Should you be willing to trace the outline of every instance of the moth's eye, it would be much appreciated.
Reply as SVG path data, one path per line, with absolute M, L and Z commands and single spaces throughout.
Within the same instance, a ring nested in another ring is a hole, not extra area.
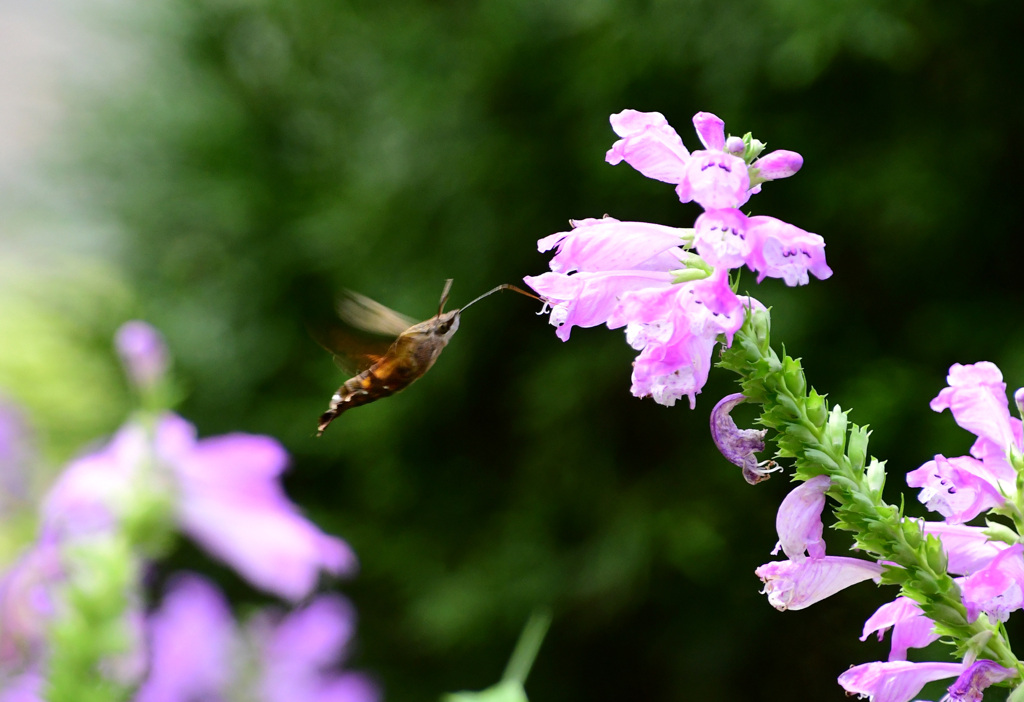
M 448 332 L 452 325 L 452 320 L 448 320 L 443 323 L 439 325 L 435 328 L 435 335 L 443 335 Z

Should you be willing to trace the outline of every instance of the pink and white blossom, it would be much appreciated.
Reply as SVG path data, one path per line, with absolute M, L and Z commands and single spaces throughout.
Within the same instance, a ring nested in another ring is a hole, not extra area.
M 657 112 L 642 112 L 628 109 L 611 116 L 610 121 L 614 132 L 622 138 L 613 144 L 606 156 L 606 161 L 613 166 L 624 160 L 646 177 L 674 184 L 680 182 L 684 166 L 690 155 L 677 132 L 670 126 L 664 116 Z
M 790 560 L 770 562 L 759 567 L 754 573 L 764 582 L 763 594 L 767 594 L 770 605 L 781 611 L 803 609 L 832 595 L 852 585 L 871 579 L 879 580 L 883 569 L 880 564 L 860 559 L 836 556 L 825 556 L 821 558 L 808 558 L 797 561 Z
M 840 675 L 837 682 L 850 694 L 855 694 L 872 702 L 911 702 L 928 682 L 959 676 L 964 669 L 961 663 L 889 661 L 887 662 L 872 662 L 854 666 Z
M 747 263 L 758 275 L 758 284 L 766 277 L 782 278 L 788 286 L 804 285 L 809 282 L 809 272 L 822 281 L 832 275 L 832 271 L 825 261 L 824 239 L 820 236 L 770 216 L 754 216 L 748 220 L 747 235 L 752 241 L 752 251 Z
M 934 622 L 923 613 L 917 603 L 906 597 L 900 596 L 893 601 L 882 605 L 865 623 L 860 641 L 865 641 L 870 634 L 877 632 L 878 640 L 882 639 L 885 630 L 892 628 L 889 661 L 906 661 L 908 648 L 922 648 L 939 639 L 939 635 L 934 630 Z
M 982 611 L 992 619 L 1005 623 L 1010 613 L 1024 606 L 1024 545 L 1016 544 L 1004 550 L 983 568 L 960 581 L 962 599 L 968 614 L 968 620 L 974 622 Z
M 547 236 L 538 241 L 538 251 L 558 250 L 550 263 L 551 270 L 557 273 L 588 272 L 622 270 L 668 271 L 680 268 L 679 249 L 687 232 L 680 229 L 643 222 L 624 222 L 607 217 L 571 221 L 573 229 Z
M 781 549 L 790 560 L 799 561 L 807 557 L 818 559 L 825 557 L 825 543 L 823 537 L 823 525 L 821 516 L 825 503 L 825 494 L 832 482 L 828 475 L 819 475 L 806 481 L 792 490 L 782 501 L 777 514 L 776 525 L 779 541 L 771 555 L 776 555 Z
M 1006 501 L 997 488 L 995 477 L 990 475 L 982 462 L 969 456 L 948 458 L 937 454 L 934 459 L 906 475 L 907 486 L 921 488 L 918 499 L 931 510 L 942 514 L 948 524 L 961 524 L 971 520 L 983 512 L 1002 504 Z

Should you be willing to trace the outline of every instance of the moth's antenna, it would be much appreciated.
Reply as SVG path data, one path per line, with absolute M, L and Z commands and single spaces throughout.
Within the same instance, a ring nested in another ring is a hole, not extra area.
M 444 307 L 449 297 L 450 290 L 452 286 L 453 279 L 447 279 L 444 285 L 440 300 L 439 306 L 438 317 L 442 315 Z
M 480 300 L 496 292 L 507 289 L 538 300 L 543 301 L 541 298 L 514 285 L 510 284 L 502 284 L 482 294 L 461 308 L 460 313 L 465 311 L 469 307 Z

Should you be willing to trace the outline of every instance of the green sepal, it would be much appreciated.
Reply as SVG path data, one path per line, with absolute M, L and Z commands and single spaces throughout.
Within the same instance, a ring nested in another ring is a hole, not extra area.
M 1017 534 L 1013 529 L 1006 525 L 986 519 L 987 528 L 982 532 L 989 540 L 1002 542 L 1013 545 L 1019 542 L 1019 538 Z
M 879 461 L 872 458 L 865 470 L 866 483 L 870 490 L 876 495 L 881 495 L 885 482 L 886 475 L 885 470 L 885 461 Z

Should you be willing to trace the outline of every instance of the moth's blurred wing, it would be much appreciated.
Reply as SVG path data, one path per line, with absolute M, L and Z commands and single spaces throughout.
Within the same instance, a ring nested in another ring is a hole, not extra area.
M 415 320 L 410 319 L 367 297 L 347 290 L 339 299 L 336 308 L 339 317 L 329 322 L 309 325 L 309 333 L 319 344 L 334 355 L 336 364 L 345 372 L 354 375 L 369 367 L 381 359 L 399 335 L 414 324 Z
M 342 321 L 358 330 L 369 333 L 395 338 L 407 329 L 415 324 L 417 320 L 412 319 L 393 310 L 372 299 L 352 291 L 346 291 L 337 303 L 337 312 Z

